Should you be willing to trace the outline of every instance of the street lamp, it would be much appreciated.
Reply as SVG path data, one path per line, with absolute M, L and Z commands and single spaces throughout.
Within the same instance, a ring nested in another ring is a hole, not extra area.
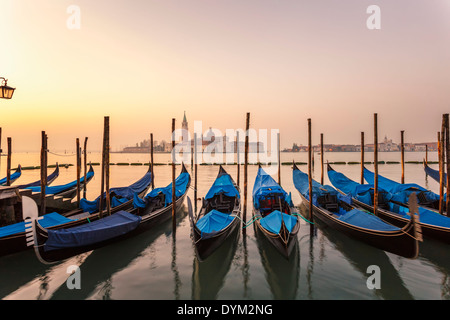
M 7 79 L 3 78 L 5 77 L 0 77 L 0 78 L 2 81 L 1 85 L 0 86 L 0 98 L 7 99 L 11 99 L 13 95 L 15 88 L 14 88 L 7 86 Z

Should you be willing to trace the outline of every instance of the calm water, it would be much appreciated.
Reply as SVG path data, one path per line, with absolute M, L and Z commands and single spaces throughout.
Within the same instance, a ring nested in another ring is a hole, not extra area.
M 294 256 L 288 261 L 284 259 L 267 243 L 256 238 L 253 226 L 246 228 L 245 236 L 241 232 L 237 241 L 227 243 L 204 262 L 197 262 L 190 236 L 190 227 L 186 204 L 179 216 L 175 236 L 172 232 L 170 221 L 131 239 L 80 255 L 60 263 L 48 266 L 39 263 L 32 250 L 0 258 L 0 298 L 5 299 L 182 299 L 235 299 L 239 300 L 254 299 L 258 300 L 275 299 L 353 299 L 373 300 L 380 299 L 450 299 L 450 259 L 448 255 L 449 246 L 426 239 L 421 246 L 420 256 L 413 261 L 376 249 L 347 237 L 329 228 L 317 227 L 311 234 L 309 224 L 303 221 L 298 238 L 298 244 Z M 128 185 L 141 177 L 147 169 L 143 166 L 111 166 L 111 187 Z M 405 164 L 405 182 L 415 182 L 437 192 L 439 184 L 425 177 L 422 164 Z M 198 196 L 204 196 L 217 174 L 218 166 L 199 166 L 198 179 Z M 291 166 L 283 165 L 281 172 L 281 184 L 288 192 L 292 192 L 294 203 L 304 210 L 299 196 L 293 185 Z M 78 265 L 81 271 L 81 290 L 69 290 L 66 285 L 69 265 Z M 369 275 L 366 268 L 371 265 L 378 265 L 381 271 L 381 289 L 368 290 L 366 283 Z M 171 180 L 170 166 L 155 166 L 155 187 L 166 186 Z M 148 156 L 143 154 L 111 154 L 111 162 L 148 162 Z M 39 165 L 38 154 L 14 154 L 13 167 L 19 163 L 23 166 Z M 402 169 L 399 164 L 379 165 L 380 174 L 399 181 Z M 327 153 L 325 159 L 331 161 L 359 161 L 359 153 Z M 342 172 L 352 179 L 359 180 L 360 165 L 334 165 L 335 169 Z M 75 178 L 75 167 L 61 168 L 61 173 L 54 185 L 65 183 Z M 98 175 L 88 186 L 88 199 L 94 199 L 99 193 L 101 179 Z M 282 161 L 306 161 L 307 153 L 282 153 Z M 39 179 L 39 170 L 24 171 L 18 183 L 30 182 Z M 65 157 L 49 154 L 49 163 L 75 163 L 72 156 Z M 249 166 L 248 179 L 250 196 L 258 166 Z M 400 161 L 400 153 L 380 153 L 379 160 Z M 422 160 L 424 153 L 406 153 L 406 161 Z M 155 154 L 155 162 L 168 163 L 168 154 Z M 100 156 L 96 154 L 89 154 L 88 161 L 99 162 Z M 314 179 L 320 180 L 320 165 L 315 165 Z M 235 166 L 227 165 L 226 170 L 236 178 Z M 5 160 L 2 156 L 1 177 L 5 171 Z M 192 187 L 187 194 L 192 200 L 194 193 Z M 243 167 L 241 167 L 241 190 L 243 187 Z M 436 160 L 436 154 L 429 154 L 429 160 Z M 366 154 L 366 162 L 371 160 L 372 154 Z M 100 166 L 95 166 L 96 173 L 100 173 Z M 316 163 L 320 160 L 319 155 L 315 155 Z M 306 172 L 307 166 L 299 166 Z M 248 206 L 248 218 L 252 207 Z M 325 173 L 325 183 L 329 182 Z

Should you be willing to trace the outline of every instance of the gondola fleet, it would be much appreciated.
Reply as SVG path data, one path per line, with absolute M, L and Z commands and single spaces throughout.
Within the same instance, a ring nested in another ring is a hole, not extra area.
M 327 164 L 328 179 L 333 186 L 321 184 L 311 179 L 293 163 L 292 168 L 292 181 L 303 203 L 313 208 L 309 215 L 302 215 L 293 202 L 291 193 L 287 191 L 259 165 L 253 186 L 252 197 L 252 213 L 250 222 L 243 221 L 242 212 L 243 203 L 240 188 L 223 166 L 219 166 L 218 173 L 210 188 L 201 200 L 198 212 L 187 195 L 191 182 L 191 176 L 183 163 L 181 171 L 175 181 L 175 187 L 171 183 L 165 187 L 151 189 L 153 176 L 150 167 L 141 179 L 128 186 L 109 189 L 109 198 L 105 193 L 92 201 L 82 198 L 78 209 L 67 212 L 54 212 L 39 216 L 37 202 L 23 195 L 22 199 L 24 220 L 18 223 L 0 227 L 0 257 L 28 249 L 33 249 L 41 263 L 53 263 L 125 239 L 150 229 L 156 225 L 173 218 L 173 213 L 180 209 L 186 200 L 191 232 L 191 239 L 197 257 L 200 262 L 206 259 L 231 238 L 236 239 L 241 231 L 252 224 L 258 241 L 266 241 L 283 257 L 289 260 L 298 242 L 297 236 L 303 220 L 312 224 L 307 218 L 343 233 L 350 237 L 382 250 L 407 258 L 414 259 L 419 255 L 419 242 L 428 238 L 450 244 L 450 218 L 436 212 L 436 203 L 440 202 L 438 195 L 416 184 L 402 184 L 378 175 L 378 192 L 374 193 L 374 174 L 364 167 L 364 177 L 368 184 L 361 184 L 350 179 Z M 77 190 L 77 180 L 70 183 L 53 187 L 46 187 L 46 194 L 57 194 L 73 198 Z M 40 192 L 40 182 L 18 186 L 22 189 L 30 189 L 35 193 Z M 55 171 L 47 177 L 48 186 L 59 176 L 59 168 L 57 164 Z M 81 185 L 86 184 L 93 178 L 94 172 L 91 165 L 85 180 L 81 178 Z M 424 162 L 424 168 L 427 175 L 438 178 L 438 174 Z M 20 166 L 9 180 L 14 181 L 21 176 Z M 110 199 L 108 215 L 105 213 L 106 199 Z M 375 194 L 377 195 L 377 210 L 374 210 Z

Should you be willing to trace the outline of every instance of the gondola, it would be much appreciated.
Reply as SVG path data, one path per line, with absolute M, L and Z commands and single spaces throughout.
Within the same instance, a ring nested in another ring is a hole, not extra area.
M 165 207 L 159 208 L 152 206 L 152 201 L 143 201 L 146 203 L 145 207 L 136 207 L 128 211 L 121 210 L 103 218 L 83 225 L 67 228 L 62 228 L 55 230 L 47 229 L 41 226 L 38 219 L 34 219 L 32 227 L 34 242 L 34 247 L 37 257 L 44 263 L 50 263 L 66 259 L 73 256 L 102 247 L 111 243 L 128 238 L 149 229 L 160 222 L 171 217 L 172 207 L 171 196 L 170 199 L 165 199 Z M 181 173 L 176 180 L 176 191 L 177 199 L 175 204 L 176 208 L 181 206 L 190 184 L 190 177 L 184 166 Z M 155 197 L 159 198 L 160 195 L 166 195 L 167 189 L 172 189 L 170 185 L 157 193 Z
M 52 195 L 59 196 L 65 198 L 71 199 L 75 197 L 77 193 L 77 179 L 66 184 L 54 186 L 49 186 L 45 188 L 45 195 Z M 40 180 L 37 185 L 21 187 L 18 188 L 23 188 L 32 190 L 32 192 L 37 193 L 41 192 Z M 86 176 L 86 184 L 92 180 L 94 176 L 94 170 L 91 164 Z M 84 189 L 84 175 L 80 179 L 80 190 Z
M 343 194 L 351 195 L 354 204 L 372 212 L 374 211 L 373 206 L 374 188 L 373 184 L 360 184 L 348 178 L 341 173 L 336 171 L 327 163 L 327 168 L 329 180 L 336 189 Z M 450 243 L 450 217 L 443 216 L 436 212 L 419 206 L 419 222 L 424 236 L 438 240 L 446 243 Z M 377 209 L 378 215 L 381 219 L 399 227 L 407 225 L 410 219 L 409 212 L 409 208 L 389 200 L 391 195 L 387 192 L 379 189 L 378 194 L 378 207 Z
M 409 197 L 410 194 L 415 193 L 418 199 L 418 205 L 433 210 L 439 210 L 439 202 L 440 196 L 437 194 L 420 186 L 420 185 L 413 183 L 402 184 L 382 176 L 378 174 L 378 187 L 390 193 L 391 195 L 391 201 L 396 202 L 402 205 L 407 206 Z M 364 168 L 363 172 L 365 180 L 370 184 L 374 184 L 374 173 L 369 170 Z
M 15 172 L 10 175 L 10 184 L 11 184 L 17 180 L 21 176 L 22 172 L 21 164 L 20 166 L 19 164 Z M 7 177 L 0 179 L 0 186 L 6 186 L 7 181 Z
M 136 194 L 134 195 L 133 204 L 137 215 L 144 216 L 149 220 L 148 224 L 157 224 L 169 219 L 172 217 L 172 183 L 171 183 L 165 187 L 159 188 L 155 188 L 144 197 L 142 198 Z M 191 178 L 184 164 L 182 164 L 181 171 L 175 182 L 176 210 L 181 207 L 191 182 Z
M 60 213 L 54 212 L 45 214 L 40 222 L 43 227 L 54 230 L 61 228 L 67 228 L 81 225 L 92 222 L 100 218 L 100 214 L 98 210 L 91 213 L 80 209 L 76 209 L 65 213 Z M 25 229 L 25 221 L 20 222 L 0 228 L 0 257 L 6 255 L 18 252 L 27 249 L 27 243 Z M 151 185 L 151 173 L 150 168 L 143 177 L 131 186 L 138 184 L 140 188 L 129 189 L 137 191 L 139 196 L 144 196 L 148 191 Z M 127 201 L 111 201 L 111 213 L 123 210 L 128 210 L 133 208 L 133 195 L 131 195 L 131 199 L 123 198 Z M 25 220 L 27 217 L 26 213 L 22 213 Z M 126 191 L 128 187 L 122 187 Z
M 296 238 L 300 227 L 299 214 L 292 202 L 291 197 L 276 181 L 259 166 L 252 193 L 253 203 L 252 220 L 254 224 L 255 231 L 259 230 L 263 236 L 267 238 L 272 245 L 279 251 L 284 258 L 289 259 L 296 242 Z
M 47 182 L 47 186 L 50 186 L 59 175 L 59 167 L 58 163 L 56 163 L 56 167 L 54 171 L 49 175 L 48 175 L 46 180 Z M 37 181 L 30 183 L 17 186 L 18 189 L 25 189 L 33 187 L 37 187 L 40 186 L 41 182 L 41 180 L 37 180 Z
M 431 177 L 436 181 L 439 183 L 440 183 L 440 174 L 439 170 L 432 169 L 432 168 L 428 166 L 428 164 L 424 158 L 423 163 L 425 173 Z M 446 187 L 447 175 L 447 173 L 444 173 L 444 176 L 443 181 L 444 187 Z
M 189 214 L 192 236 L 197 256 L 200 261 L 204 260 L 212 254 L 233 232 L 240 225 L 241 205 L 239 188 L 231 177 L 221 165 L 218 174 L 213 184 L 204 198 L 199 213 L 194 217 L 192 210 L 192 206 L 189 206 Z
M 387 223 L 371 213 L 361 209 L 352 204 L 350 196 L 343 196 L 330 186 L 325 186 L 312 179 L 313 191 L 313 209 L 314 221 L 319 220 L 325 224 L 354 238 L 385 251 L 393 253 L 403 257 L 413 259 L 417 258 L 419 251 L 420 225 L 415 221 L 418 219 L 415 214 L 404 227 L 400 228 Z M 293 179 L 295 187 L 298 190 L 303 201 L 309 205 L 310 200 L 308 175 L 299 170 L 294 163 L 293 172 Z

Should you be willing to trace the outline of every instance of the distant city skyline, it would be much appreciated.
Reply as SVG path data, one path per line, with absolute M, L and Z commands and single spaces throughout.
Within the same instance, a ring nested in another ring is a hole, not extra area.
M 276 0 L 160 1 L 135 0 L 132 5 L 126 0 L 60 0 L 3 0 L 0 12 L 0 27 L 6 31 L 2 36 L 0 76 L 8 79 L 8 85 L 16 88 L 13 99 L 0 101 L 0 126 L 2 130 L 2 146 L 5 151 L 6 138 L 11 136 L 14 151 L 40 151 L 41 131 L 47 132 L 49 149 L 57 152 L 75 149 L 76 138 L 89 137 L 88 150 L 101 150 L 104 116 L 110 117 L 112 151 L 154 135 L 154 139 L 170 141 L 171 119 L 176 118 L 177 128 L 181 126 L 185 110 L 191 126 L 195 120 L 203 122 L 205 128 L 230 129 L 244 128 L 246 112 L 251 112 L 250 127 L 256 129 L 279 129 L 282 149 L 307 142 L 307 119 L 312 118 L 313 144 L 317 144 L 321 133 L 328 144 L 358 144 L 361 130 L 366 133 L 366 142 L 373 141 L 373 113 L 379 113 L 379 137 L 387 136 L 398 142 L 401 130 L 405 130 L 405 142 L 430 142 L 436 140 L 436 132 L 440 130 L 442 113 L 449 113 L 450 97 L 448 93 L 450 50 L 450 2 L 446 0 L 425 1 L 417 0 L 377 0 L 375 4 L 357 0 L 333 1 Z M 368 9 L 372 4 L 380 8 L 376 18 Z M 379 23 L 378 28 L 370 28 L 374 21 Z

